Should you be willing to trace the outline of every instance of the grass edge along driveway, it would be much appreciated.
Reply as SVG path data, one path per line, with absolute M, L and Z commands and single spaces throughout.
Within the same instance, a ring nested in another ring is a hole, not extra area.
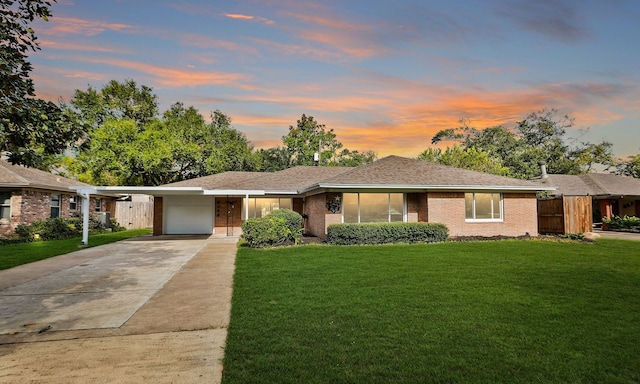
M 630 241 L 600 239 L 594 243 L 568 243 L 533 241 L 511 241 L 343 247 L 327 246 L 308 246 L 265 250 L 239 249 L 236 261 L 231 319 L 225 353 L 223 383 L 349 383 L 482 382 L 486 383 L 543 382 L 639 382 L 640 375 L 640 244 Z
M 81 242 L 81 237 L 61 240 L 40 241 L 36 242 L 4 245 L 0 245 L 0 270 L 2 270 L 64 254 L 79 250 Z M 131 230 L 90 235 L 87 248 L 106 244 L 144 235 L 151 233 L 151 229 L 137 229 Z

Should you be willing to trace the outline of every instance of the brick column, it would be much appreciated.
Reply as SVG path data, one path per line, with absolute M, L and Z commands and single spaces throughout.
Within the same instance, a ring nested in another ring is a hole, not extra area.
M 153 229 L 153 236 L 158 236 L 163 234 L 163 197 L 154 197 L 154 206 Z

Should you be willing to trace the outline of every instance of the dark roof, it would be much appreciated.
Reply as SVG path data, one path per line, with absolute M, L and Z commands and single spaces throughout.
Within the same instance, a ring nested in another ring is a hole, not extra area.
M 553 195 L 570 195 L 613 196 L 640 196 L 640 179 L 619 175 L 600 173 L 589 173 L 581 175 L 550 175 L 545 179 L 540 179 L 540 182 L 557 188 Z
M 23 188 L 32 188 L 47 189 L 59 191 L 69 191 L 69 186 L 88 186 L 90 185 L 79 181 L 32 168 L 11 164 L 4 160 L 0 160 L 0 187 Z
M 302 166 L 298 166 L 277 172 L 264 174 L 261 177 L 245 181 L 236 185 L 237 189 L 261 189 L 269 192 L 286 191 L 297 192 L 317 183 L 322 180 L 326 180 L 341 174 L 348 172 L 355 168 L 347 167 Z
M 391 186 L 398 187 L 407 186 L 418 187 L 427 189 L 431 188 L 435 189 L 448 187 L 465 189 L 480 188 L 486 189 L 494 187 L 498 189 L 524 189 L 535 190 L 540 189 L 540 185 L 530 181 L 511 178 L 453 167 L 424 161 L 396 156 L 390 156 L 340 174 L 330 179 L 324 180 L 319 183 L 319 187 L 374 186 Z
M 260 177 L 265 174 L 261 172 L 251 172 L 230 171 L 197 178 L 167 184 L 161 186 L 165 187 L 202 187 L 206 189 L 235 189 L 235 185 L 249 179 Z
M 324 188 L 338 189 L 343 188 L 418 189 L 471 189 L 522 190 L 533 191 L 547 188 L 537 183 L 452 167 L 396 156 L 390 156 L 360 167 L 333 167 L 299 166 L 276 172 L 227 172 L 165 185 L 162 187 L 200 187 L 211 190 L 234 190 L 238 191 L 259 190 L 274 194 L 286 194 L 303 193 Z

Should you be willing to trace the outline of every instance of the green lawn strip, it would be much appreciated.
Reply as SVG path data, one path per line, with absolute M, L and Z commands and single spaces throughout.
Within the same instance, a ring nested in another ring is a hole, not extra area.
M 563 243 L 532 241 L 512 241 L 345 247 L 311 246 L 264 250 L 240 248 L 237 256 L 231 319 L 224 362 L 224 383 L 349 383 L 480 382 L 503 383 L 528 382 L 640 382 L 640 261 L 638 242 L 602 239 L 594 243 Z
M 72 239 L 45 241 L 5 245 L 0 247 L 0 270 L 11 268 L 16 266 L 33 262 L 68 253 L 79 250 L 79 246 L 81 243 L 81 238 L 70 238 Z M 124 231 L 90 235 L 88 245 L 90 247 L 106 244 L 151 233 L 151 229 L 137 229 Z

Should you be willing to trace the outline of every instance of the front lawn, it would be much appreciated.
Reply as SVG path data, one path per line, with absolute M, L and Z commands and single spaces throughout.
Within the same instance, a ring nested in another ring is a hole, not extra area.
M 601 239 L 594 243 L 564 243 L 533 241 L 510 241 L 374 246 L 309 246 L 264 250 L 240 248 L 237 255 L 231 318 L 224 362 L 223 383 L 369 383 L 474 382 L 482 383 L 571 382 L 640 382 L 640 242 Z
M 16 266 L 33 262 L 79 250 L 79 246 L 81 243 L 82 238 L 70 238 L 72 239 L 44 241 L 25 243 L 4 245 L 0 246 L 0 270 L 11 268 Z M 91 235 L 89 237 L 88 246 L 91 247 L 110 243 L 151 233 L 151 229 L 138 229 L 132 230 Z

